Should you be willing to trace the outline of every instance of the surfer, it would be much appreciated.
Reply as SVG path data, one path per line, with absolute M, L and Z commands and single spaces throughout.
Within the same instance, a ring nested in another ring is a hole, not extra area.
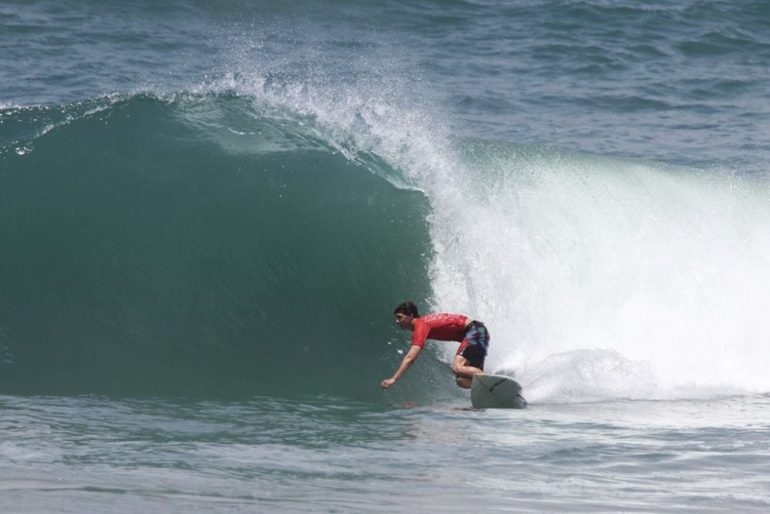
M 463 388 L 469 389 L 474 375 L 482 373 L 485 359 L 487 354 L 490 336 L 484 324 L 461 314 L 442 313 L 430 314 L 420 317 L 416 305 L 409 300 L 397 306 L 394 312 L 396 323 L 403 329 L 413 331 L 411 347 L 392 377 L 382 380 L 381 387 L 387 389 L 400 379 L 418 357 L 424 346 L 426 339 L 446 341 L 457 341 L 461 343 L 454 358 L 451 368 L 456 378 L 457 385 Z

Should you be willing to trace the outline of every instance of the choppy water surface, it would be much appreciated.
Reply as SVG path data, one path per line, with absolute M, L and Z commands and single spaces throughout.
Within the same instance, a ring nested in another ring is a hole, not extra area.
M 73 512 L 80 511 L 141 512 L 150 509 L 168 511 L 245 512 L 390 512 L 407 509 L 459 512 L 480 504 L 494 511 L 647 512 L 760 512 L 768 508 L 768 399 L 763 396 L 690 401 L 638 401 L 536 405 L 524 411 L 474 411 L 463 408 L 461 403 L 408 408 L 352 403 L 328 397 L 289 401 L 261 398 L 240 402 L 117 401 L 94 398 L 2 398 L 2 427 L 6 439 L 0 447 L 2 503 L 4 512 Z

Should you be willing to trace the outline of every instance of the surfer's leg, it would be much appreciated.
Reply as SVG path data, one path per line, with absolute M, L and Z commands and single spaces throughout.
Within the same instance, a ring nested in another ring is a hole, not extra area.
M 456 384 L 460 387 L 464 389 L 470 389 L 472 385 L 472 379 L 463 377 L 456 377 Z
M 472 379 L 474 375 L 483 373 L 484 364 L 489 344 L 489 335 L 484 324 L 478 321 L 474 321 L 469 324 L 467 332 L 458 349 L 452 365 L 452 369 L 456 376 L 456 382 L 458 386 L 467 389 L 471 387 Z
M 456 355 L 452 365 L 452 370 L 456 377 L 456 382 L 458 386 L 467 389 L 471 388 L 472 377 L 476 374 L 483 373 L 483 369 L 473 365 L 467 358 L 462 355 Z

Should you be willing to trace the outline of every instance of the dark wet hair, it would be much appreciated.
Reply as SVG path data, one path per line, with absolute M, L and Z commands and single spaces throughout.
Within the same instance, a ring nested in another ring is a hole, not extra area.
M 419 317 L 417 306 L 413 302 L 409 301 L 405 301 L 397 306 L 394 311 L 394 314 L 403 314 L 410 315 L 416 318 Z

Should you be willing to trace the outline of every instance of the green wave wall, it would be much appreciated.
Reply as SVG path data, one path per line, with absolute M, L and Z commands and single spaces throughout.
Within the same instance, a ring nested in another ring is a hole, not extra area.
M 427 203 L 420 193 L 394 187 L 392 183 L 309 136 L 289 117 L 277 124 L 244 106 L 238 99 L 221 95 L 195 100 L 198 106 L 226 111 L 242 126 L 248 126 L 254 143 L 233 151 L 210 134 L 227 132 L 228 126 L 203 127 L 185 122 L 184 102 L 137 96 L 84 106 L 57 107 L 40 125 L 40 108 L 7 111 L 0 170 L 0 393 L 59 394 L 230 395 L 326 393 L 368 397 L 376 393 L 381 374 L 392 372 L 393 357 L 386 355 L 386 342 L 397 335 L 390 319 L 393 306 L 406 297 L 420 301 L 429 295 Z M 280 144 L 256 144 L 280 132 Z M 14 123 L 21 128 L 16 139 L 7 127 Z

